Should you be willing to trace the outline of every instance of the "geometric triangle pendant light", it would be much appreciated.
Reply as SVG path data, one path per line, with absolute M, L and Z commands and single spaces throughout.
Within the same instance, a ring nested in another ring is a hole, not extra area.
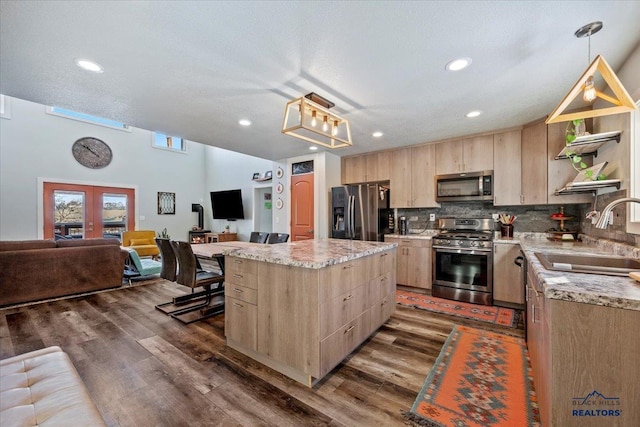
M 635 103 L 615 74 L 609 65 L 600 54 L 596 58 L 546 120 L 546 124 L 567 121 L 583 118 L 589 118 L 622 113 L 631 111 L 636 109 Z M 597 90 L 595 92 L 596 96 L 614 105 L 608 107 L 565 114 L 562 114 L 564 111 L 574 99 L 583 93 L 587 80 L 593 77 L 597 70 L 613 93 L 614 98 Z
M 603 116 L 628 112 L 636 109 L 635 103 L 604 58 L 598 55 L 546 120 L 547 124 L 552 123 Z M 583 92 L 583 99 L 588 102 L 593 102 L 597 97 L 611 104 L 612 106 L 570 113 L 562 114 L 576 97 Z M 602 29 L 602 21 L 596 21 L 579 28 L 574 35 L 579 38 L 589 37 L 589 58 L 590 56 L 590 37 Z M 610 96 L 596 89 L 593 82 L 597 70 L 612 92 L 614 96 Z

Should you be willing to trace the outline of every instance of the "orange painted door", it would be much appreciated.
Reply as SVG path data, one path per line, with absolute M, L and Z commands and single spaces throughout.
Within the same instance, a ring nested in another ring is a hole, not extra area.
M 44 228 L 43 232 L 44 238 L 49 239 L 55 236 L 67 238 L 88 238 L 111 237 L 121 239 L 122 231 L 135 229 L 135 193 L 133 189 L 127 188 L 107 187 L 45 182 L 43 188 Z
M 314 239 L 314 173 L 306 173 L 308 174 L 295 175 L 291 175 L 291 241 Z

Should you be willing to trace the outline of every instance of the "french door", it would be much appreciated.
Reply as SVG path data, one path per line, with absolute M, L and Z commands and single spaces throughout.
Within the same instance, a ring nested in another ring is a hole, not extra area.
M 133 230 L 135 226 L 135 189 L 128 188 L 108 187 L 44 182 L 43 191 L 44 230 L 43 234 L 45 239 L 56 238 L 88 238 L 113 237 L 121 240 L 122 232 L 126 230 Z

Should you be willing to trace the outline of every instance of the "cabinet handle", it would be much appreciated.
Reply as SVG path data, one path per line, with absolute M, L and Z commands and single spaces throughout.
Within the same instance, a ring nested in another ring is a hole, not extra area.
M 237 273 L 233 275 L 234 277 L 239 278 L 243 278 L 243 275 L 239 274 L 238 275 Z
M 345 334 L 351 331 L 355 328 L 355 325 L 350 326 L 347 330 L 345 330 L 344 334 Z
M 381 279 L 380 277 L 380 282 L 384 282 L 386 279 L 386 277 L 382 277 Z
M 243 263 L 242 262 L 241 260 L 234 260 L 234 263 L 239 264 Z
M 532 304 L 532 323 L 536 324 L 535 308 L 536 308 L 534 304 Z
M 346 269 L 353 268 L 353 265 L 351 264 L 347 266 L 342 267 L 344 268 L 342 269 Z
M 389 253 L 385 253 L 381 254 L 381 257 L 387 256 L 388 254 Z
M 244 291 L 240 289 L 236 288 L 232 289 L 236 292 L 241 293 L 245 292 Z
M 524 204 L 524 195 L 521 195 L 520 198 L 520 203 L 523 204 Z
M 352 295 L 350 295 L 346 297 L 343 299 L 343 302 L 351 299 L 352 297 Z
M 243 305 L 235 302 L 232 304 L 237 307 L 243 308 Z
M 382 306 L 386 305 L 387 301 L 386 299 L 381 303 L 381 307 Z

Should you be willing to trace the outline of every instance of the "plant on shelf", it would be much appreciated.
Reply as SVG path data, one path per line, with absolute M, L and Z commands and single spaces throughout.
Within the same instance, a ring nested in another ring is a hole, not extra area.
M 586 130 L 584 119 L 577 119 L 568 122 L 565 133 L 565 138 L 566 146 L 570 147 L 573 142 L 580 136 L 586 135 L 590 134 Z M 575 170 L 581 172 L 589 167 L 583 160 L 579 153 L 573 150 L 565 150 L 568 159 Z M 585 179 L 593 181 L 606 179 L 606 174 L 600 174 L 594 178 L 592 170 L 585 170 Z
M 168 235 L 167 228 L 164 228 L 161 232 L 157 233 L 158 237 L 158 238 L 163 239 L 170 239 L 170 236 Z

